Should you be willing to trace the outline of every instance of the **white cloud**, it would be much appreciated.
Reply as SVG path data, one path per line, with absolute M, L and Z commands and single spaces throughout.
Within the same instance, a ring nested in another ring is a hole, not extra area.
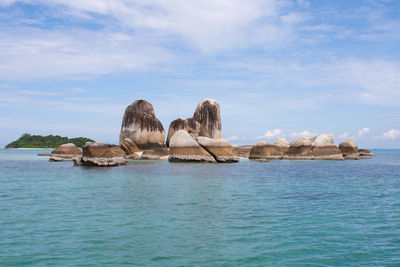
M 269 130 L 262 136 L 258 136 L 257 139 L 270 139 L 278 136 L 282 134 L 282 130 L 280 129 L 274 129 L 273 131 Z
M 400 138 L 400 130 L 394 129 L 392 129 L 388 131 L 383 133 L 382 139 L 387 140 L 395 140 Z
M 370 129 L 368 128 L 364 128 L 358 131 L 358 137 L 360 137 L 364 136 L 364 135 L 369 133 L 370 131 Z
M 304 20 L 302 13 L 294 12 L 281 8 L 282 4 L 276 0 L 227 0 L 204 1 L 190 0 L 185 1 L 175 0 L 168 1 L 152 0 L 144 2 L 137 0 L 99 0 L 95 1 L 61 0 L 35 0 L 3 1 L 4 7 L 18 1 L 40 6 L 45 11 L 47 7 L 52 12 L 46 12 L 45 17 L 50 15 L 57 19 L 62 18 L 66 23 L 52 28 L 36 27 L 36 24 L 22 23 L 25 18 L 21 14 L 9 15 L 10 27 L 5 23 L 0 28 L 0 80 L 14 80 L 44 78 L 67 78 L 84 75 L 100 75 L 128 71 L 140 71 L 159 66 L 160 63 L 171 64 L 174 54 L 186 60 L 185 52 L 193 51 L 205 53 L 217 53 L 234 49 L 243 49 L 255 46 L 266 48 L 270 46 L 280 48 L 294 39 L 296 25 Z M 100 26 L 93 28 L 84 28 L 87 23 Z
M 349 137 L 349 133 L 347 132 L 346 132 L 342 134 L 338 137 L 341 138 L 348 138 Z
M 315 136 L 315 134 L 307 130 L 305 130 L 301 132 L 294 132 L 290 134 L 290 137 L 294 138 L 307 137 L 311 137 Z
M 227 139 L 230 141 L 235 141 L 241 139 L 237 136 L 232 136 Z

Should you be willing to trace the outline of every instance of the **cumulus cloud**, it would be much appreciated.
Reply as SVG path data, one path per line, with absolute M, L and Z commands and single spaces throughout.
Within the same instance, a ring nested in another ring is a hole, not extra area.
M 344 133 L 340 135 L 339 134 L 339 138 L 348 138 L 349 137 L 349 133 L 347 132 Z
M 307 130 L 305 130 L 301 132 L 294 132 L 290 134 L 290 137 L 294 138 L 307 137 L 311 137 L 315 136 L 315 134 Z
M 400 130 L 394 129 L 392 129 L 388 131 L 383 133 L 382 139 L 387 140 L 396 140 L 400 138 Z
M 369 133 L 370 131 L 370 129 L 368 128 L 364 128 L 358 131 L 358 137 L 360 137 L 364 136 L 364 135 Z
M 276 129 L 272 130 L 268 130 L 263 136 L 258 136 L 257 139 L 270 139 L 278 136 L 282 134 L 282 130 L 280 129 Z

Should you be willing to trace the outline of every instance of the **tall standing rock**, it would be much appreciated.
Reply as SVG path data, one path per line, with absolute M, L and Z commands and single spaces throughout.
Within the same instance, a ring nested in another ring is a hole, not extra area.
M 203 99 L 198 105 L 196 109 L 192 118 L 182 119 L 184 118 L 179 118 L 171 122 L 169 128 L 166 143 L 169 147 L 170 138 L 179 130 L 184 130 L 189 133 L 210 138 L 216 139 L 221 138 L 221 122 L 220 107 L 217 101 L 212 99 Z
M 199 125 L 196 131 L 198 135 L 211 138 L 221 138 L 221 124 L 220 107 L 217 101 L 210 99 L 203 99 L 198 105 L 194 114 L 193 120 L 199 123 Z
M 153 107 L 150 103 L 144 100 L 137 100 L 126 108 L 122 123 L 120 135 L 120 145 L 127 154 L 131 154 L 139 150 L 157 148 L 164 146 L 165 132 L 163 126 L 160 121 L 156 118 Z

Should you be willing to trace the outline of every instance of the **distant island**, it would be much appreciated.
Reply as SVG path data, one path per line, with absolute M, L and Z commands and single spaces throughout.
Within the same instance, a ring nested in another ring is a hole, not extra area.
M 63 144 L 69 143 L 73 143 L 78 147 L 83 147 L 86 142 L 95 142 L 94 140 L 84 137 L 70 138 L 57 135 L 50 135 L 46 136 L 36 135 L 32 135 L 28 133 L 24 133 L 19 139 L 8 144 L 5 148 L 55 148 Z

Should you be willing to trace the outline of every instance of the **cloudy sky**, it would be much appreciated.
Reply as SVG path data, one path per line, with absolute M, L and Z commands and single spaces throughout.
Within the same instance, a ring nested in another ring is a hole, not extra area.
M 400 148 L 400 1 L 380 0 L 317 0 L 313 1 L 301 0 L 163 0 L 0 0 L 0 148 L 25 133 L 38 134 L 57 134 L 70 137 L 85 136 L 104 142 L 117 143 L 124 108 L 137 99 L 145 99 L 153 104 L 156 114 L 166 129 L 174 118 L 192 116 L 198 102 L 204 98 L 214 98 L 221 104 L 222 136 L 237 144 L 253 144 L 261 140 L 273 141 L 280 136 L 290 140 L 319 133 L 333 133 L 336 143 L 351 137 L 361 146 L 368 148 Z

